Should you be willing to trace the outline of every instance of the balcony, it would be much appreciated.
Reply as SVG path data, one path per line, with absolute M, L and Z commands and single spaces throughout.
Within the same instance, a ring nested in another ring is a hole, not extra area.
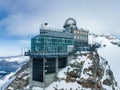
M 62 52 L 58 53 L 60 52 L 53 53 L 41 52 L 32 52 L 29 51 L 24 53 L 25 55 L 25 56 L 38 57 L 58 57 L 56 56 L 60 57 L 64 57 L 68 56 L 68 55 L 67 51 L 66 53 L 60 53 Z

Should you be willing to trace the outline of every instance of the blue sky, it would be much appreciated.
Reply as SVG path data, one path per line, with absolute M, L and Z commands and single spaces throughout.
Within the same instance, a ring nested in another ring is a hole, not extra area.
M 20 54 L 21 47 L 30 47 L 30 38 L 35 35 L 39 34 L 39 30 L 41 23 L 48 22 L 50 27 L 57 28 L 63 28 L 64 23 L 67 18 L 72 17 L 76 19 L 78 27 L 88 29 L 92 32 L 97 33 L 109 33 L 119 35 L 120 33 L 120 0 L 0 0 L 0 56 L 5 56 L 16 55 Z

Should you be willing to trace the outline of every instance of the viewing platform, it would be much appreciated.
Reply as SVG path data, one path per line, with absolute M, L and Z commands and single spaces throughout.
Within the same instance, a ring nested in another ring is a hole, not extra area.
M 42 58 L 45 57 L 53 57 L 51 58 L 56 57 L 64 57 L 68 56 L 68 53 L 64 52 L 66 53 L 61 52 L 63 53 L 58 52 L 54 53 L 43 52 L 45 53 L 41 52 L 31 52 L 27 51 L 29 52 L 25 52 L 25 56 L 40 57 Z

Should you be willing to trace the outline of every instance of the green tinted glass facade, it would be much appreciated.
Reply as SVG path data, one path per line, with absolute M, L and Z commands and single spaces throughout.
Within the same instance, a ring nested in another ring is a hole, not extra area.
M 48 53 L 53 53 L 60 52 L 58 53 L 62 52 L 60 53 L 64 52 L 67 52 L 68 46 L 69 45 L 73 45 L 73 39 L 71 38 L 66 38 L 58 37 L 44 36 L 39 36 L 41 35 L 37 36 L 31 39 L 31 51 L 33 52 Z

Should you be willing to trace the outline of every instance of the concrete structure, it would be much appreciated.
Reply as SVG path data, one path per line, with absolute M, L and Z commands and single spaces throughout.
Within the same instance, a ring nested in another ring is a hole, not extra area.
M 64 25 L 64 29 L 63 30 L 53 29 L 46 27 L 47 24 L 46 24 L 40 28 L 40 34 L 36 36 L 31 39 L 31 50 L 25 53 L 26 56 L 30 56 L 30 89 L 34 86 L 45 87 L 47 86 L 56 79 L 57 71 L 67 66 L 70 61 L 71 61 L 73 57 L 71 54 L 73 53 L 73 49 L 76 48 L 83 46 L 87 46 L 88 44 L 88 30 L 78 29 L 76 25 L 76 21 L 72 18 L 68 18 L 70 19 L 67 19 Z
M 65 23 L 63 27 L 65 28 L 65 30 L 73 34 L 74 46 L 74 47 L 87 46 L 88 44 L 88 37 L 89 31 L 82 28 L 78 28 L 77 25 L 76 21 L 72 18 L 68 18 Z

